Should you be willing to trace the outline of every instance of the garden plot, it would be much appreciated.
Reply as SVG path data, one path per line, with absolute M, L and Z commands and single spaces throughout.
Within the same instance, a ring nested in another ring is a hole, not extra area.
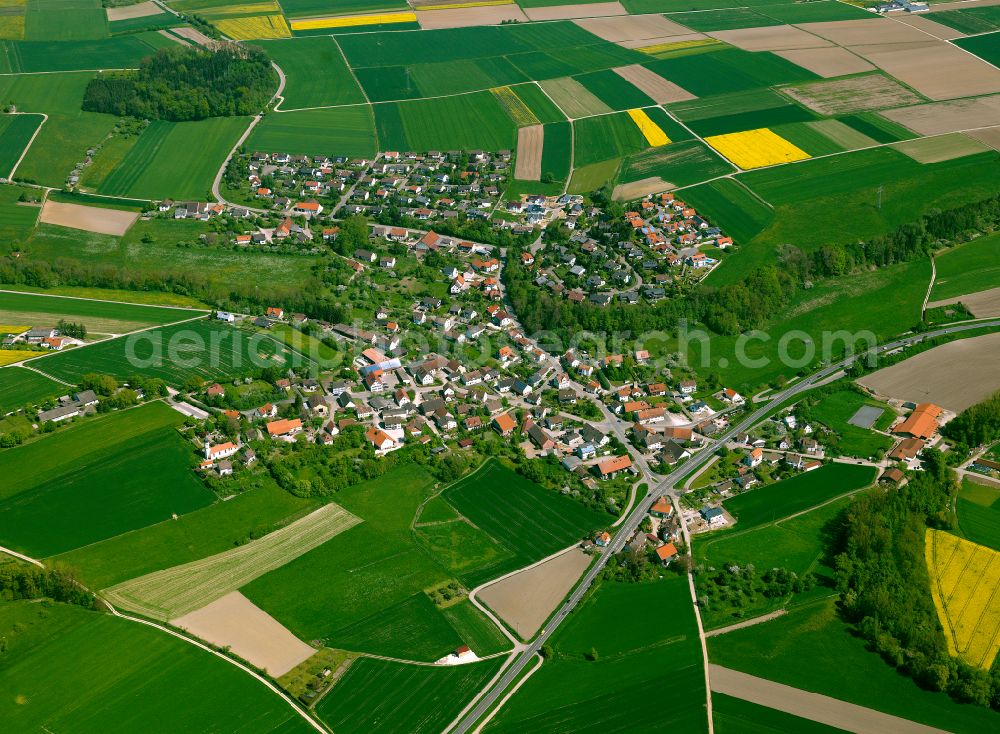
M 519 180 L 532 181 L 538 181 L 541 177 L 541 163 L 544 141 L 544 127 L 539 124 L 520 128 L 518 132 L 517 155 L 515 166 L 515 178 Z
M 237 548 L 196 561 L 149 574 L 106 589 L 103 595 L 112 603 L 156 619 L 165 620 L 181 617 L 244 586 L 257 578 L 286 564 L 361 522 L 359 518 L 332 502 L 287 526 Z
M 833 45 L 830 41 L 790 25 L 752 28 L 709 32 L 707 35 L 748 51 L 773 51 L 828 47 Z
M 846 49 L 836 46 L 832 47 L 775 51 L 777 55 L 795 64 L 824 78 L 829 78 L 875 70 L 873 65 Z
M 1000 69 L 950 44 L 923 36 L 924 42 L 897 44 L 883 43 L 852 47 L 853 51 L 930 99 L 943 100 L 1000 92 Z
M 237 655 L 264 670 L 273 678 L 279 677 L 313 655 L 316 650 L 300 640 L 269 615 L 251 602 L 238 591 L 234 591 L 195 611 L 178 618 L 171 620 L 171 624 L 185 630 L 218 647 L 228 648 Z
M 529 639 L 534 636 L 590 564 L 591 558 L 578 548 L 574 548 L 557 556 L 488 586 L 478 593 L 477 598 L 486 604 L 523 639 Z
M 954 412 L 959 412 L 987 398 L 1000 388 L 1000 372 L 996 368 L 1000 355 L 1000 334 L 988 334 L 982 336 L 957 340 L 934 348 L 859 379 L 858 383 L 880 395 L 912 402 L 932 402 Z
M 612 69 L 618 74 L 652 99 L 659 104 L 669 103 L 692 100 L 695 96 L 675 84 L 643 66 L 636 64 Z
M 580 27 L 605 40 L 616 43 L 621 43 L 649 38 L 652 42 L 664 42 L 668 39 L 679 36 L 692 36 L 691 29 L 658 15 L 622 15 L 618 17 L 598 18 L 586 18 L 573 21 Z M 699 38 L 704 38 L 703 34 L 694 34 Z
M 879 114 L 892 121 L 900 124 L 921 135 L 929 136 L 948 132 L 970 130 L 995 127 L 1000 117 L 1000 95 L 973 99 L 958 100 L 932 104 L 926 104 L 881 111 Z
M 41 222 L 80 230 L 122 237 L 138 218 L 138 213 L 46 200 L 41 210 L 40 217 Z
M 919 138 L 894 144 L 893 147 L 919 163 L 928 164 L 950 160 L 989 151 L 990 147 L 979 141 L 960 133 L 953 133 L 927 138 Z
M 531 8 L 525 8 L 526 15 L 533 21 L 544 21 L 613 16 L 627 17 L 627 10 L 618 2 L 599 2 L 591 3 L 542 6 Z
M 828 116 L 910 105 L 920 102 L 920 98 L 911 91 L 894 80 L 880 74 L 872 74 L 853 78 L 784 87 L 782 91 L 800 103 L 822 115 Z
M 538 82 L 543 90 L 570 119 L 574 119 L 609 113 L 613 110 L 577 81 L 570 76 Z
M 106 7 L 107 20 L 111 22 L 141 18 L 158 15 L 164 12 L 163 9 L 151 0 L 133 5 L 121 7 Z
M 448 8 L 437 10 L 420 10 L 416 13 L 418 22 L 423 30 L 469 27 L 474 26 L 497 25 L 506 22 L 528 22 L 528 18 L 516 4 L 506 4 L 506 5 Z

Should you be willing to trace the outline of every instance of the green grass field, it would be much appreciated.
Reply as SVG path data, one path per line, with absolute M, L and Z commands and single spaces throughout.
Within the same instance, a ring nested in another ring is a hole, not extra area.
M 577 81 L 612 109 L 619 110 L 650 106 L 656 104 L 650 97 L 612 70 L 603 70 L 581 75 L 574 77 Z
M 0 672 L 0 687 L 9 693 L 0 700 L 0 717 L 10 731 L 73 731 L 82 734 L 98 734 L 121 730 L 168 734 L 181 731 L 207 730 L 222 733 L 301 734 L 312 731 L 295 710 L 262 684 L 213 654 L 150 627 L 77 607 L 21 601 L 0 603 L 0 634 L 8 646 Z
M 549 99 L 538 85 L 532 84 L 515 85 L 514 90 L 519 98 L 525 103 L 543 124 L 561 122 L 565 120 L 565 116 L 559 108 Z
M 255 603 L 305 639 L 322 639 L 328 646 L 409 659 L 436 660 L 462 642 L 469 620 L 452 625 L 446 613 L 434 607 L 424 592 L 455 578 L 442 561 L 419 543 L 410 526 L 422 501 L 432 492 L 432 479 L 416 466 L 408 465 L 396 468 L 379 479 L 346 488 L 337 494 L 337 502 L 364 521 L 359 525 L 271 573 L 262 576 L 241 589 Z M 496 645 L 480 631 L 476 634 L 480 644 Z M 421 634 L 413 634 L 408 630 L 421 630 Z
M 955 703 L 946 693 L 925 691 L 867 650 L 865 640 L 853 635 L 849 627 L 837 617 L 834 599 L 829 599 L 793 610 L 778 619 L 708 639 L 710 662 L 815 693 L 819 693 L 958 734 L 979 734 L 1000 725 L 1000 715 L 984 707 Z
M 809 80 L 819 78 L 810 72 L 769 52 L 749 52 L 727 47 L 717 51 L 649 61 L 643 65 L 699 97 L 765 88 L 778 84 Z
M 444 497 L 476 526 L 507 547 L 513 556 L 499 564 L 466 571 L 461 577 L 471 586 L 511 570 L 527 565 L 570 545 L 582 537 L 607 524 L 610 516 L 590 510 L 568 498 L 543 489 L 495 461 L 490 461 L 479 470 L 446 489 Z
M 69 388 L 35 372 L 18 367 L 9 367 L 0 372 L 0 411 L 5 412 L 14 410 L 27 405 L 32 405 L 51 397 L 55 397 L 66 393 Z
M 152 122 L 125 156 L 123 161 L 103 182 L 99 188 L 100 193 L 146 199 L 183 198 L 202 200 L 210 199 L 210 190 L 214 177 L 234 144 L 249 124 L 249 118 L 211 118 L 203 121 L 174 123 L 160 120 Z M 191 150 L 198 150 L 197 156 L 190 155 Z
M 958 10 L 943 11 L 936 14 L 936 21 L 967 34 L 986 33 L 1000 29 L 1000 11 L 994 6 L 986 6 L 984 7 L 971 7 Z
M 265 41 L 259 44 L 282 69 L 286 76 L 286 86 L 283 92 L 284 100 L 281 108 L 288 109 L 361 103 L 365 102 L 365 98 L 353 76 L 335 41 L 327 36 L 314 38 Z
M 101 0 L 28 0 L 25 15 L 25 39 L 32 40 L 60 41 L 98 39 L 108 37 L 108 24 Z
M 647 147 L 646 141 L 638 127 L 627 113 L 622 112 L 612 115 L 606 115 L 581 119 L 574 121 L 574 167 L 581 167 L 612 158 L 620 158 L 626 155 L 639 152 Z
M 489 92 L 478 92 L 472 94 L 424 100 L 374 105 L 379 144 L 383 150 L 450 150 L 458 149 L 511 150 L 515 147 L 516 128 L 494 95 Z
M 967 38 L 961 38 L 955 39 L 954 43 L 958 46 L 976 55 L 995 66 L 1000 63 L 1000 33 L 993 32 L 988 34 L 974 36 Z
M 696 140 L 683 140 L 668 145 L 645 150 L 627 157 L 619 176 L 619 182 L 632 182 L 655 176 L 676 186 L 686 186 L 734 171 L 733 167 L 706 145 Z M 727 181 L 719 181 L 720 185 Z
M 137 68 L 141 59 L 154 53 L 157 49 L 171 42 L 154 31 L 91 40 L 0 41 L 0 73 L 12 73 L 61 72 L 66 71 Z
M 576 732 L 599 728 L 609 731 L 654 731 L 703 732 L 707 730 L 704 679 L 697 629 L 686 579 L 671 575 L 665 580 L 638 584 L 600 583 L 552 639 L 555 655 L 527 680 L 483 731 L 490 732 Z M 583 657 L 595 649 L 599 656 L 595 662 Z
M 992 234 L 950 249 L 936 257 L 936 278 L 931 294 L 931 300 L 945 299 L 1000 287 L 1000 235 Z
M 359 106 L 268 114 L 254 130 L 247 142 L 248 147 L 254 149 L 281 151 L 293 154 L 362 157 L 373 157 L 378 147 L 376 140 L 371 108 L 363 105 Z
M 771 485 L 751 490 L 723 502 L 724 507 L 738 519 L 737 528 L 743 530 L 778 520 L 808 509 L 839 496 L 864 487 L 874 481 L 877 472 L 873 467 L 836 463 L 825 465 L 817 469 Z
M 66 382 L 79 381 L 83 375 L 94 372 L 111 375 L 123 381 L 136 374 L 163 379 L 172 385 L 179 385 L 193 375 L 208 380 L 247 373 L 269 366 L 289 366 L 302 363 L 303 358 L 265 336 L 249 334 L 205 319 L 138 333 L 51 355 L 31 362 L 31 366 Z
M 1 185 L 0 190 L 0 237 L 9 242 L 22 241 L 28 237 L 40 213 L 40 209 L 37 205 L 31 206 L 18 204 L 18 200 L 22 193 L 26 193 L 34 197 L 35 193 L 19 186 L 13 185 Z
M 122 333 L 148 326 L 166 324 L 195 317 L 199 314 L 195 311 L 64 297 L 4 291 L 0 293 L 0 323 L 22 323 L 41 326 L 55 325 L 59 319 L 86 324 L 89 331 L 101 333 Z
M 774 212 L 758 199 L 744 186 L 735 179 L 723 179 L 685 189 L 680 195 L 716 225 L 720 227 L 740 245 L 749 243 L 773 220 Z
M 35 132 L 43 120 L 42 116 L 31 114 L 23 115 L 0 115 L 0 169 L 7 178 L 24 151 Z
M 582 166 L 575 166 L 568 188 L 569 193 L 586 194 L 597 190 L 606 184 L 612 184 L 617 177 L 622 161 L 619 157 Z
M 826 725 L 720 693 L 713 693 L 713 718 L 714 730 L 720 734 L 834 734 L 843 731 Z
M 830 442 L 834 451 L 843 455 L 865 458 L 873 457 L 880 451 L 888 451 L 894 443 L 893 439 L 870 430 L 847 423 L 862 406 L 871 406 L 880 408 L 884 411 L 872 428 L 885 431 L 895 418 L 896 414 L 887 404 L 867 398 L 860 393 L 845 389 L 823 396 L 810 412 L 811 418 L 819 421 L 828 428 L 836 433 L 836 439 Z
M 266 474 L 255 487 L 229 500 L 187 513 L 175 520 L 170 519 L 53 557 L 50 562 L 72 569 L 82 581 L 92 588 L 101 589 L 156 571 L 187 563 L 228 550 L 252 537 L 259 537 L 307 513 L 317 506 L 316 501 L 298 498 L 281 489 Z
M 499 670 L 502 660 L 497 659 L 475 664 L 446 667 L 416 666 L 362 657 L 353 662 L 348 670 L 315 709 L 321 719 L 337 732 L 365 734 L 376 730 L 388 734 L 411 734 L 440 732 L 457 716 L 464 706 Z
M 557 181 L 565 181 L 569 176 L 572 151 L 571 122 L 557 122 L 545 124 L 541 169 L 543 178 L 549 174 Z
M 74 464 L 61 473 L 48 472 L 36 477 L 32 487 L 0 502 L 0 545 L 17 549 L 34 557 L 44 557 L 71 550 L 205 507 L 215 499 L 194 474 L 193 467 L 196 456 L 192 446 L 167 426 L 102 450 L 96 463 Z M 44 445 L 61 435 L 39 441 Z M 113 432 L 115 424 L 104 426 Z
M 974 542 L 1000 551 L 1000 489 L 976 483 L 966 477 L 961 485 L 956 504 L 956 514 L 961 535 Z

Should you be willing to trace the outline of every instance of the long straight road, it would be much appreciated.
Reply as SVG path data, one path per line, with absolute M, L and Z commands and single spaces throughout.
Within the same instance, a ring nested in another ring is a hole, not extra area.
M 824 367 L 772 396 L 770 400 L 762 404 L 747 417 L 683 463 L 647 492 L 635 505 L 604 551 L 590 568 L 560 608 L 537 637 L 527 645 L 499 679 L 490 686 L 462 719 L 450 730 L 449 734 L 467 734 L 497 702 L 506 690 L 536 656 L 544 645 L 583 597 L 612 555 L 620 551 L 646 515 L 650 506 L 661 495 L 674 494 L 674 486 L 689 473 L 705 464 L 719 447 L 738 434 L 746 431 L 784 402 L 811 389 L 831 375 L 853 363 L 854 356 Z M 877 352 L 882 353 L 937 337 L 981 328 L 1000 327 L 1000 319 L 989 321 L 951 326 L 898 339 L 878 347 Z

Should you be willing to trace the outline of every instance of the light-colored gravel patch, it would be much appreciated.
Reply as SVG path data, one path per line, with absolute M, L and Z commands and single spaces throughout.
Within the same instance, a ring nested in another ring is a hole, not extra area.
M 529 639 L 534 636 L 588 567 L 592 559 L 579 548 L 574 548 L 527 570 L 515 574 L 484 588 L 477 594 L 477 598 L 489 607 L 523 639 Z
M 240 593 L 235 591 L 195 611 L 178 618 L 171 620 L 171 624 L 219 647 L 228 647 L 237 655 L 269 673 L 274 678 L 279 677 L 313 655 L 316 650 L 296 637 L 286 628 Z
M 138 218 L 138 213 L 46 200 L 42 207 L 39 220 L 43 223 L 55 225 L 107 235 L 122 236 Z

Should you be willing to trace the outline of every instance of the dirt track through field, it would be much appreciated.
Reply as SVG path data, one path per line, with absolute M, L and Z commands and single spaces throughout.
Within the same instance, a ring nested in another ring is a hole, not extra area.
M 41 210 L 39 222 L 107 235 L 122 236 L 138 218 L 138 213 L 83 205 L 57 202 L 46 200 Z
M 574 548 L 533 567 L 517 573 L 484 588 L 477 593 L 477 598 L 489 607 L 523 639 L 528 639 L 534 636 L 590 564 L 591 557 L 578 548 Z
M 621 77 L 635 86 L 659 104 L 691 100 L 697 97 L 676 84 L 660 76 L 654 72 L 638 64 L 612 69 Z
M 219 647 L 228 647 L 241 658 L 266 671 L 273 677 L 279 677 L 313 655 L 316 650 L 296 637 L 282 625 L 239 592 L 235 591 L 201 608 L 171 621 L 174 626 L 184 629 L 198 637 Z
M 183 616 L 204 606 L 299 557 L 359 523 L 360 519 L 332 502 L 289 525 L 236 548 L 196 561 L 151 573 L 109 588 L 102 593 L 114 605 L 133 610 L 150 618 L 165 620 Z
M 806 691 L 719 666 L 709 664 L 709 675 L 712 691 L 738 698 L 847 731 L 865 734 L 882 734 L 887 731 L 896 734 L 946 734 L 941 730 L 827 696 Z
M 883 396 L 914 402 L 931 402 L 957 413 L 985 399 L 1000 388 L 1000 370 L 995 369 L 1000 360 L 1000 333 L 953 341 L 918 354 L 910 358 L 861 378 L 857 382 Z
M 926 308 L 932 308 L 949 305 L 960 302 L 977 318 L 991 318 L 1000 317 L 1000 287 L 990 289 L 960 296 L 929 302 Z
M 515 167 L 515 178 L 519 180 L 532 181 L 538 181 L 541 177 L 541 163 L 544 141 L 544 127 L 539 124 L 526 127 L 519 128 L 517 143 L 517 157 Z

